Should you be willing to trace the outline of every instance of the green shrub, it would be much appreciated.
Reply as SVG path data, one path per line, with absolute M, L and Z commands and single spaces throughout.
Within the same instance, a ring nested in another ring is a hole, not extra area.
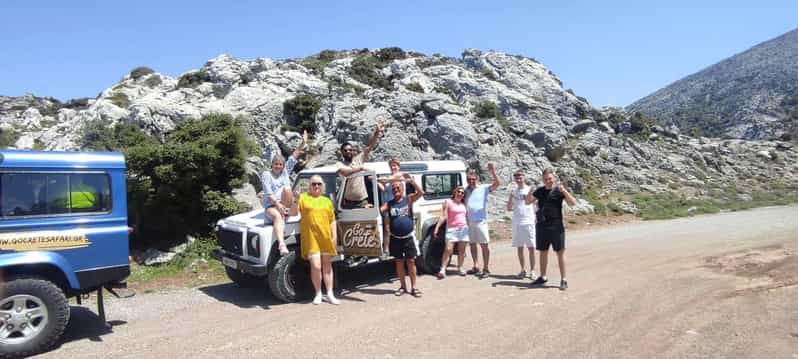
M 498 106 L 494 102 L 488 101 L 481 101 L 475 105 L 472 109 L 475 115 L 479 118 L 485 119 L 490 118 L 495 118 L 501 116 Z
M 125 153 L 127 162 L 128 208 L 129 223 L 137 228 L 131 241 L 134 246 L 139 247 L 183 239 L 185 235 L 206 236 L 210 234 L 217 219 L 242 211 L 245 206 L 231 199 L 232 189 L 244 181 L 246 152 L 251 146 L 242 129 L 239 121 L 230 115 L 214 114 L 198 119 L 190 119 L 183 122 L 173 131 L 165 135 L 163 143 L 144 133 L 134 125 L 118 124 L 112 127 L 99 122 L 89 123 L 83 130 L 82 146 L 87 149 L 120 150 Z
M 359 55 L 353 60 L 349 69 L 348 70 L 348 74 L 357 81 L 368 85 L 372 87 L 385 89 L 389 91 L 393 89 L 391 79 L 384 76 L 380 71 L 385 64 L 378 59 L 378 58 L 367 52 L 367 53 Z
M 339 78 L 336 77 L 328 79 L 328 89 L 331 93 L 335 88 L 342 88 L 346 92 L 354 92 L 356 95 L 361 96 L 364 94 L 365 90 L 363 87 L 351 84 Z
M 0 148 L 7 148 L 15 145 L 20 136 L 17 131 L 12 128 L 8 128 L 0 132 Z
M 424 91 L 423 87 L 418 83 L 416 81 L 405 86 L 409 91 L 411 91 L 419 93 L 424 93 Z
M 130 73 L 130 77 L 135 80 L 150 74 L 153 74 L 155 71 L 148 67 L 141 66 L 143 67 L 137 67 L 133 69 Z
M 646 116 L 639 112 L 635 112 L 631 117 L 630 121 L 631 129 L 634 133 L 638 133 L 646 136 L 650 134 L 652 126 L 655 124 L 655 120 Z
M 210 76 L 207 71 L 203 69 L 202 70 L 186 73 L 181 76 L 178 81 L 177 88 L 194 88 L 200 85 L 204 82 L 210 81 Z
M 109 97 L 109 101 L 115 105 L 116 106 L 122 108 L 127 108 L 130 104 L 131 103 L 127 95 L 123 93 L 116 93 Z
M 156 74 L 154 74 L 150 76 L 145 80 L 145 85 L 151 88 L 154 88 L 159 86 L 162 84 L 162 80 L 160 76 Z
M 316 116 L 321 107 L 321 101 L 314 97 L 307 95 L 300 95 L 286 101 L 283 105 L 283 109 L 285 121 L 284 128 L 292 131 L 301 132 L 305 130 L 312 134 L 316 132 L 316 123 L 315 125 Z
M 388 47 L 377 50 L 374 56 L 381 62 L 385 65 L 398 59 L 405 59 L 408 57 L 405 51 L 398 47 Z
M 331 62 L 339 58 L 339 52 L 332 50 L 322 50 L 319 54 L 311 56 L 301 60 L 299 63 L 310 70 L 315 74 L 321 76 L 324 72 L 324 68 Z
M 450 89 L 448 87 L 442 86 L 437 86 L 432 90 L 439 93 L 448 95 L 453 101 L 457 102 L 457 97 L 455 93 Z

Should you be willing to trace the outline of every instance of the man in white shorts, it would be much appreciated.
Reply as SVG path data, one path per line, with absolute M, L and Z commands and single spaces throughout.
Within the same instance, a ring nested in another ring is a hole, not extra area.
M 535 266 L 535 212 L 533 204 L 527 205 L 525 199 L 532 187 L 526 185 L 524 172 L 519 169 L 513 175 L 516 186 L 511 192 L 508 200 L 507 211 L 513 211 L 512 224 L 512 246 L 516 248 L 519 262 L 521 270 L 518 275 L 519 279 L 523 279 L 528 274 L 530 278 L 535 278 L 534 270 Z M 528 250 L 529 264 L 529 272 L 526 271 L 524 248 Z
M 470 249 L 473 259 L 473 268 L 467 273 L 476 275 L 479 277 L 486 277 L 490 275 L 489 264 L 490 253 L 489 246 L 489 233 L 487 213 L 488 199 L 488 193 L 494 191 L 499 187 L 500 183 L 498 176 L 496 175 L 493 163 L 487 163 L 487 169 L 494 181 L 490 184 L 478 184 L 478 176 L 476 172 L 472 170 L 468 172 L 467 177 L 466 198 L 467 214 L 470 242 Z M 478 267 L 478 254 L 477 243 L 482 248 L 483 266 L 481 272 Z

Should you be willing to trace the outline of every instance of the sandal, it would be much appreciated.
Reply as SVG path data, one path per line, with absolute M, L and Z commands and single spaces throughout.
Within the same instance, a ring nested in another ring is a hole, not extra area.
M 435 274 L 438 279 L 444 279 L 446 276 L 444 272 L 442 271 L 439 272 Z
M 407 292 L 405 288 L 403 287 L 399 287 L 394 293 L 395 296 L 401 296 Z
M 422 297 L 422 293 L 419 289 L 415 288 L 413 288 L 410 293 L 413 297 L 417 298 L 421 298 Z
M 486 278 L 490 277 L 491 272 L 488 270 L 483 270 L 480 275 L 480 278 Z

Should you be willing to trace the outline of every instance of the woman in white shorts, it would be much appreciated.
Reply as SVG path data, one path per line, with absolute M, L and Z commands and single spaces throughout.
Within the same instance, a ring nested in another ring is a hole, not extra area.
M 517 170 L 513 175 L 516 186 L 511 192 L 508 200 L 507 211 L 513 211 L 512 224 L 512 246 L 517 248 L 517 254 L 521 270 L 518 275 L 519 278 L 524 278 L 528 275 L 534 279 L 535 259 L 535 204 L 527 205 L 525 199 L 527 194 L 532 188 L 525 183 L 525 176 L 522 170 Z M 529 272 L 526 271 L 524 248 L 528 250 L 529 266 Z
M 455 244 L 458 246 L 458 274 L 465 277 L 466 273 L 462 268 L 465 257 L 466 245 L 469 241 L 469 237 L 468 226 L 466 220 L 465 190 L 463 186 L 458 186 L 453 190 L 451 199 L 447 199 L 442 206 L 442 214 L 434 230 L 434 235 L 436 239 L 440 228 L 445 223 L 447 224 L 446 235 L 446 247 L 442 257 L 440 272 L 435 275 L 440 279 L 445 278 L 445 272 Z

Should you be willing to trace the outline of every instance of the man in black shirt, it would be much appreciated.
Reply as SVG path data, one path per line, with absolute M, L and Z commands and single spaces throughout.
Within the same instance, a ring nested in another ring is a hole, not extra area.
M 536 222 L 536 246 L 539 251 L 541 275 L 531 284 L 541 285 L 547 282 L 546 278 L 549 246 L 553 248 L 557 255 L 561 276 L 560 290 L 565 290 L 568 286 L 566 277 L 565 256 L 565 234 L 562 213 L 562 204 L 563 200 L 570 206 L 576 205 L 576 200 L 564 186 L 557 183 L 552 169 L 545 169 L 542 174 L 543 185 L 533 192 L 529 192 L 526 198 L 526 204 L 537 203 L 538 207 Z

